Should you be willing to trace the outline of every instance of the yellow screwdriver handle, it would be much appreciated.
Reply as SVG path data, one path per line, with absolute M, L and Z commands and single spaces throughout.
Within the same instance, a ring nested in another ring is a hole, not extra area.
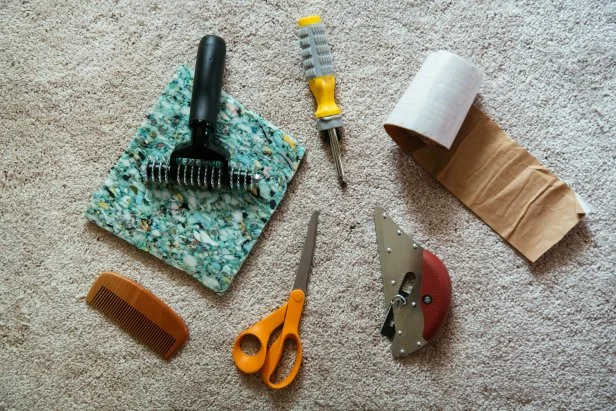
M 326 76 L 315 78 L 309 81 L 309 87 L 316 101 L 317 105 L 315 116 L 318 119 L 335 115 L 340 114 L 341 110 L 334 100 L 335 77 L 330 75 L 331 76 Z
M 298 20 L 301 54 L 306 79 L 317 104 L 315 115 L 317 119 L 339 115 L 341 114 L 341 109 L 336 103 L 334 98 L 336 81 L 334 75 L 333 59 L 331 53 L 331 49 L 328 43 L 324 25 L 322 24 L 320 16 L 316 15 L 310 15 L 302 18 Z

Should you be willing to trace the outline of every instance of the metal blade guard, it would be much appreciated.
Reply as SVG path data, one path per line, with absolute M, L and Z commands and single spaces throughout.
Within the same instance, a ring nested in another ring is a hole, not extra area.
M 384 292 L 386 304 L 389 306 L 384 324 L 381 329 L 381 333 L 392 341 L 391 349 L 394 357 L 406 356 L 424 346 L 433 337 L 443 324 L 450 309 L 452 294 L 451 280 L 446 268 L 439 258 L 416 243 L 395 224 L 382 208 L 376 208 L 374 214 L 378 248 L 380 258 Z

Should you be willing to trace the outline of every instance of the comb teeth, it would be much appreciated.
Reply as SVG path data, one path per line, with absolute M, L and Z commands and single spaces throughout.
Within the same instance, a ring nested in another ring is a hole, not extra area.
M 111 272 L 104 272 L 95 281 L 86 298 L 88 303 L 116 322 L 121 327 L 152 350 L 166 359 L 170 358 L 184 343 L 188 336 L 188 331 L 183 321 L 175 312 L 156 296 L 138 284 L 119 274 Z
M 146 345 L 155 352 L 164 357 L 167 352 L 175 343 L 176 339 L 161 328 L 143 314 L 104 286 L 101 286 L 91 303 L 91 305 L 98 309 L 106 315 L 115 320 L 119 325 Z
M 186 159 L 178 162 L 175 170 L 173 170 L 170 164 L 159 160 L 149 159 L 147 163 L 143 166 L 144 175 L 146 182 L 165 184 L 173 183 L 181 186 L 208 189 L 219 189 L 226 185 L 232 189 L 239 189 L 248 191 L 252 191 L 258 188 L 258 184 L 262 177 L 257 173 L 253 173 L 246 169 L 236 168 L 232 168 L 226 169 L 221 162 L 211 162 L 193 159 Z

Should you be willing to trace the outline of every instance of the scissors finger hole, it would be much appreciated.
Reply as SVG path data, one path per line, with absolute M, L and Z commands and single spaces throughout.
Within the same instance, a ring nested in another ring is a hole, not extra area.
M 241 351 L 248 355 L 255 355 L 259 350 L 261 346 L 259 339 L 255 336 L 251 334 L 248 334 L 241 338 L 240 345 Z
M 285 380 L 290 373 L 293 368 L 296 361 L 297 354 L 298 348 L 296 341 L 292 339 L 287 339 L 284 343 L 282 355 L 276 368 L 270 379 L 272 383 L 276 384 L 280 383 Z

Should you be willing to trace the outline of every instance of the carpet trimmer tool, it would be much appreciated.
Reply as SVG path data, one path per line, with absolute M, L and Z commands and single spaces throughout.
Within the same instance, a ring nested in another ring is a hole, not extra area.
M 452 296 L 451 282 L 447 269 L 438 257 L 424 249 L 400 229 L 385 212 L 382 208 L 376 208 L 374 212 L 378 249 L 380 258 L 385 300 L 388 307 L 387 315 L 380 333 L 392 341 L 391 348 L 393 357 L 404 357 L 426 345 L 443 325 L 450 308 Z
M 225 187 L 250 191 L 258 190 L 258 184 L 261 179 L 261 175 L 239 167 L 230 167 L 227 153 L 214 143 L 217 117 L 220 109 L 220 99 L 226 51 L 226 44 L 222 38 L 211 34 L 202 38 L 199 45 L 195 70 L 189 121 L 191 132 L 191 141 L 176 145 L 168 162 L 150 158 L 144 165 L 144 174 L 147 182 L 166 184 L 174 184 L 190 187 L 206 189 L 217 189 Z

